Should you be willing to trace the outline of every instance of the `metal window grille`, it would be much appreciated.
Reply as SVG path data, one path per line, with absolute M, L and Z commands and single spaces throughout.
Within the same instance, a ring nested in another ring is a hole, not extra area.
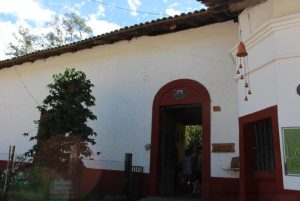
M 272 124 L 271 119 L 265 119 L 267 120 L 260 121 L 254 124 L 255 134 L 256 148 L 255 146 L 256 154 L 256 170 L 259 172 L 271 173 L 275 171 L 274 149 L 273 143 L 272 130 Z
M 132 170 L 130 170 L 134 173 L 143 173 L 143 166 L 132 166 Z

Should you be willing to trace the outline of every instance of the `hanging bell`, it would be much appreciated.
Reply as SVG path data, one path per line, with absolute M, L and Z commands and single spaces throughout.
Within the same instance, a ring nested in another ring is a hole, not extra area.
M 240 72 L 241 71 L 237 70 L 236 74 L 240 74 Z
M 243 74 L 242 76 L 241 74 L 240 79 L 243 80 L 244 78 Z
M 250 89 L 249 88 L 248 94 L 251 95 L 252 93 Z
M 246 95 L 244 101 L 248 101 L 248 97 Z
M 247 82 L 245 82 L 245 88 L 248 88 L 249 86 Z
M 240 64 L 239 67 L 241 70 L 243 68 L 242 64 Z
M 238 49 L 236 55 L 238 57 L 246 57 L 248 54 L 246 50 L 246 48 L 243 42 L 240 42 L 239 47 L 238 45 Z

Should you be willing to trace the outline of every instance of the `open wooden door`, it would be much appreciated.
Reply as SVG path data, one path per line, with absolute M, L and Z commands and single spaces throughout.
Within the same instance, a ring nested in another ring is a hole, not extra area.
M 162 107 L 160 110 L 161 114 L 161 136 L 161 151 L 160 155 L 161 155 L 160 161 L 161 167 L 161 189 L 160 187 L 161 192 L 160 192 L 162 196 L 173 195 L 175 192 L 176 162 L 175 142 L 176 140 L 176 124 L 170 110 L 166 108 Z

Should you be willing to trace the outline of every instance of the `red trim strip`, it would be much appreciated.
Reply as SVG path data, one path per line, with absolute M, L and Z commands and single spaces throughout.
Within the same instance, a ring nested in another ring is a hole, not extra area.
M 238 201 L 239 199 L 239 178 L 225 178 L 215 177 L 211 177 L 211 183 L 210 181 L 211 189 L 211 200 L 216 201 L 227 201 L 225 200 L 232 201 Z

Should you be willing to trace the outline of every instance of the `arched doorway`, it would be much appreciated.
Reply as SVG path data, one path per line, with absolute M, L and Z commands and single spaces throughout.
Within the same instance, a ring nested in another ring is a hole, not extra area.
M 162 141 L 161 135 L 162 129 L 162 123 L 163 115 L 162 110 L 172 110 L 172 108 L 181 108 L 181 109 L 194 107 L 196 111 L 200 113 L 202 129 L 202 153 L 201 162 L 202 166 L 201 191 L 201 196 L 203 200 L 209 200 L 210 180 L 210 174 L 211 170 L 210 163 L 210 97 L 206 88 L 196 81 L 185 79 L 179 79 L 171 82 L 162 87 L 158 92 L 155 97 L 153 105 L 152 127 L 151 146 L 150 176 L 148 181 L 151 188 L 152 194 L 160 195 L 162 190 L 161 176 L 162 172 L 161 165 L 161 153 L 162 149 L 161 145 Z M 185 111 L 193 111 L 191 109 Z

